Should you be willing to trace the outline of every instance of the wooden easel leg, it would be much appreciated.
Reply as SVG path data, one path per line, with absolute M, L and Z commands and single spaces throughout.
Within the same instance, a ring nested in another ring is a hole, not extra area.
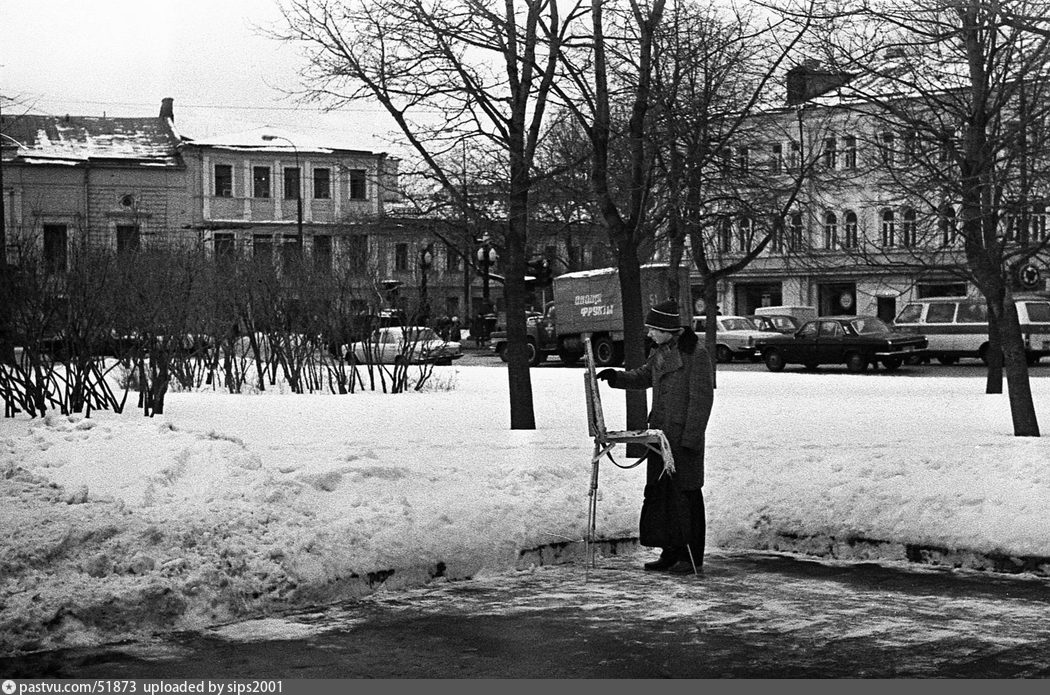
M 690 544 L 686 544 L 686 548 L 689 556 L 690 562 L 693 568 L 694 576 L 698 575 L 697 565 L 696 564 Z
M 589 558 L 589 566 L 596 566 L 595 551 L 596 517 L 599 463 L 601 454 L 600 449 L 596 444 L 592 460 L 592 470 L 591 483 L 589 493 L 588 516 L 587 546 L 586 550 Z

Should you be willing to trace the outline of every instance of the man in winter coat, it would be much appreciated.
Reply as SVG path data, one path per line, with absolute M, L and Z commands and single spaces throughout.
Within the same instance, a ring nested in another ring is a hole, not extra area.
M 675 473 L 664 473 L 664 461 L 659 453 L 649 453 L 647 463 L 647 476 L 640 522 L 640 544 L 662 549 L 659 559 L 645 564 L 645 570 L 665 570 L 678 574 L 697 573 L 702 565 L 705 542 L 706 526 L 703 495 L 705 431 L 713 403 L 713 370 L 709 354 L 691 329 L 682 325 L 677 303 L 670 300 L 653 306 L 645 318 L 648 337 L 656 344 L 646 363 L 637 369 L 623 371 L 604 369 L 595 376 L 616 389 L 653 389 L 652 406 L 649 416 L 649 428 L 664 430 L 673 454 Z

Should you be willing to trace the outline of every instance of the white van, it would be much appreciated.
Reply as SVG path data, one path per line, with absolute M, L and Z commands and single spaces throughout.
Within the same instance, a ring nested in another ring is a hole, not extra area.
M 924 334 L 928 339 L 927 355 L 936 358 L 943 364 L 952 364 L 965 357 L 978 358 L 985 362 L 988 343 L 987 306 L 983 298 L 958 297 L 937 297 L 916 300 L 905 305 L 892 323 L 899 330 Z M 1038 297 L 1017 297 L 1015 300 L 1029 364 L 1035 364 L 1044 356 L 1050 355 L 1050 299 Z

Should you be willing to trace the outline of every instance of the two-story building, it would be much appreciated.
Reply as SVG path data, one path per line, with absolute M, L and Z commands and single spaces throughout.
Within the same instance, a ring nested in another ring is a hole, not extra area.
M 74 245 L 88 244 L 117 251 L 135 248 L 153 238 L 167 238 L 184 234 L 191 218 L 190 198 L 186 184 L 184 164 L 178 150 L 179 141 L 169 118 L 162 114 L 157 117 L 141 118 L 24 115 L 0 115 L 0 132 L 4 238 L 8 263 L 14 264 L 40 258 L 47 269 L 64 271 Z
M 385 308 L 418 309 L 425 297 L 432 316 L 458 316 L 464 326 L 480 311 L 503 310 L 501 228 L 481 233 L 456 220 L 410 214 L 408 206 L 400 206 L 398 159 L 385 153 L 336 145 L 310 135 L 267 126 L 226 134 L 195 138 L 179 131 L 172 98 L 164 98 L 157 117 L 139 118 L 22 115 L 2 117 L 2 174 L 5 239 L 10 263 L 27 253 L 37 253 L 51 270 L 64 271 L 73 246 L 82 243 L 117 250 L 134 249 L 153 240 L 200 244 L 214 256 L 272 261 L 277 269 L 284 258 L 302 258 L 317 270 L 332 271 L 355 288 L 353 304 L 370 313 Z M 538 222 L 530 235 L 530 256 L 547 258 L 552 274 L 607 265 L 612 257 L 593 224 Z M 491 274 L 488 283 L 481 277 L 483 268 Z M 541 292 L 535 301 L 542 310 Z

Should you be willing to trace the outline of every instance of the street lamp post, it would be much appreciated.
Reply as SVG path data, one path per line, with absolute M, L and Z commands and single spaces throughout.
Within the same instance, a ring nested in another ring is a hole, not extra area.
M 262 140 L 270 142 L 276 140 L 283 140 L 289 143 L 293 149 L 296 166 L 297 176 L 296 196 L 297 212 L 297 241 L 301 253 L 304 245 L 303 224 L 302 185 L 303 177 L 298 148 L 292 140 L 283 136 L 275 135 L 263 135 Z
M 497 261 L 497 254 L 495 249 L 491 245 L 488 237 L 484 237 L 481 241 L 482 245 L 477 252 L 477 256 L 481 269 L 483 281 L 483 301 L 488 305 L 490 297 L 490 280 L 489 275 L 490 267 Z
M 491 245 L 489 238 L 486 236 L 481 239 L 482 246 L 477 250 L 477 256 L 481 269 L 483 281 L 483 302 L 485 314 L 483 321 L 483 339 L 487 341 L 495 323 L 494 317 L 489 317 L 494 313 L 490 297 L 490 281 L 489 272 L 491 267 L 496 261 L 498 256 L 495 250 Z

